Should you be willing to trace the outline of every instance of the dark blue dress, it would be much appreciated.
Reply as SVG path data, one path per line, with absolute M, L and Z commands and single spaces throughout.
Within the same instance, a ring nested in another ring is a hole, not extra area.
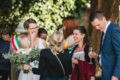
M 3 59 L 5 58 L 1 55 L 4 54 L 5 54 L 9 52 L 10 45 L 10 41 L 4 41 L 4 40 L 0 38 L 0 70 L 10 70 L 10 61 L 6 59 Z

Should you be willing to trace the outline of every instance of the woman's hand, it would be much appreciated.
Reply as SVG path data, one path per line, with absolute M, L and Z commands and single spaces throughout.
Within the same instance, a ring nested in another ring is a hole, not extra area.
M 26 64 L 23 65 L 24 70 L 32 70 L 32 67 L 30 65 Z
M 33 41 L 34 41 L 34 40 L 37 36 L 37 31 L 31 31 L 30 34 L 30 40 Z
M 78 60 L 77 59 L 73 59 L 75 60 L 72 60 L 72 64 L 78 64 Z
M 98 54 L 94 52 L 89 52 L 88 54 L 90 58 L 97 58 L 98 56 Z
M 32 48 L 36 45 L 37 33 L 37 31 L 34 31 L 30 32 L 30 46 L 28 47 Z

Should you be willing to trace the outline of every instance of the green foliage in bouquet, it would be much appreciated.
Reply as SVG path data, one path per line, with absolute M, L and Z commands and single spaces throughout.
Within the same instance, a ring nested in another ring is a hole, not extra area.
M 29 53 L 28 59 L 30 59 L 27 61 L 32 62 L 36 60 L 38 61 L 40 56 L 40 49 L 38 48 L 32 48 L 32 49 Z
M 3 55 L 5 59 L 9 59 L 11 63 L 13 63 L 17 65 L 17 69 L 19 70 L 22 69 L 22 65 L 25 64 L 29 64 L 29 63 L 39 59 L 40 53 L 40 49 L 38 48 L 33 48 L 31 49 L 26 49 L 28 50 L 23 49 L 19 49 L 16 53 L 9 54 L 5 54 Z

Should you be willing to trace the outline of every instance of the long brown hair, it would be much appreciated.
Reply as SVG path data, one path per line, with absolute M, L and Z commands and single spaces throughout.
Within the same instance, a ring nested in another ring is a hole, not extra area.
M 67 37 L 73 33 L 73 31 L 79 24 L 76 18 L 71 16 L 69 17 L 63 18 L 63 27 L 65 27 L 65 29 L 63 29 L 64 38 L 66 39 Z

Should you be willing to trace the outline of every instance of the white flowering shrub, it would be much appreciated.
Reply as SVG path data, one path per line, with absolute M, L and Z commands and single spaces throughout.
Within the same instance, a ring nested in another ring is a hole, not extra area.
M 2 0 L 5 2 L 4 5 L 2 3 L 1 1 L 1 3 L 3 6 L 2 9 L 0 9 L 0 22 L 1 28 L 3 25 L 3 28 L 7 25 L 13 29 L 14 31 L 20 21 L 24 19 L 32 18 L 36 20 L 39 27 L 41 27 L 45 28 L 48 32 L 48 33 L 52 33 L 56 28 L 62 24 L 62 18 L 65 17 L 69 16 L 70 15 L 74 15 L 78 18 L 80 18 L 80 16 L 77 16 L 81 14 L 80 11 L 81 9 L 85 9 L 84 8 L 85 3 L 89 1 L 90 0 L 12 0 L 12 3 L 10 2 L 11 0 L 4 0 L 6 1 Z M 8 11 L 7 12 L 7 13 L 4 12 Z M 4 7 L 5 6 L 7 7 Z
M 62 25 L 62 18 L 67 16 L 72 15 L 70 12 L 75 9 L 75 1 L 77 0 L 40 0 L 36 2 L 34 2 L 34 6 L 32 3 L 32 5 L 29 9 L 27 13 L 22 16 L 21 17 L 19 20 L 31 18 L 35 19 L 37 21 L 38 27 L 42 27 L 46 29 L 48 32 L 48 33 L 52 33 L 59 25 Z M 23 5 L 19 5 L 18 10 L 20 10 L 20 11 L 15 11 L 12 13 L 11 14 L 11 19 L 12 17 L 13 14 L 17 16 L 20 15 L 21 15 L 20 12 L 21 10 L 20 9 L 22 6 Z M 15 8 L 14 6 L 13 8 Z
M 75 9 L 74 2 L 75 4 L 75 0 L 56 0 L 56 2 L 53 1 L 55 0 L 50 0 L 46 1 L 44 0 L 40 0 L 39 4 L 37 1 L 34 5 L 34 6 L 29 9 L 29 12 L 26 17 L 26 14 L 24 18 L 29 17 L 27 16 L 34 18 L 37 22 L 39 26 L 39 27 L 43 27 L 49 31 L 49 33 L 53 33 L 51 32 L 54 31 L 58 26 L 62 24 L 62 17 L 67 17 L 65 16 L 71 15 L 70 12 L 71 10 Z M 39 15 L 36 15 L 37 14 Z

